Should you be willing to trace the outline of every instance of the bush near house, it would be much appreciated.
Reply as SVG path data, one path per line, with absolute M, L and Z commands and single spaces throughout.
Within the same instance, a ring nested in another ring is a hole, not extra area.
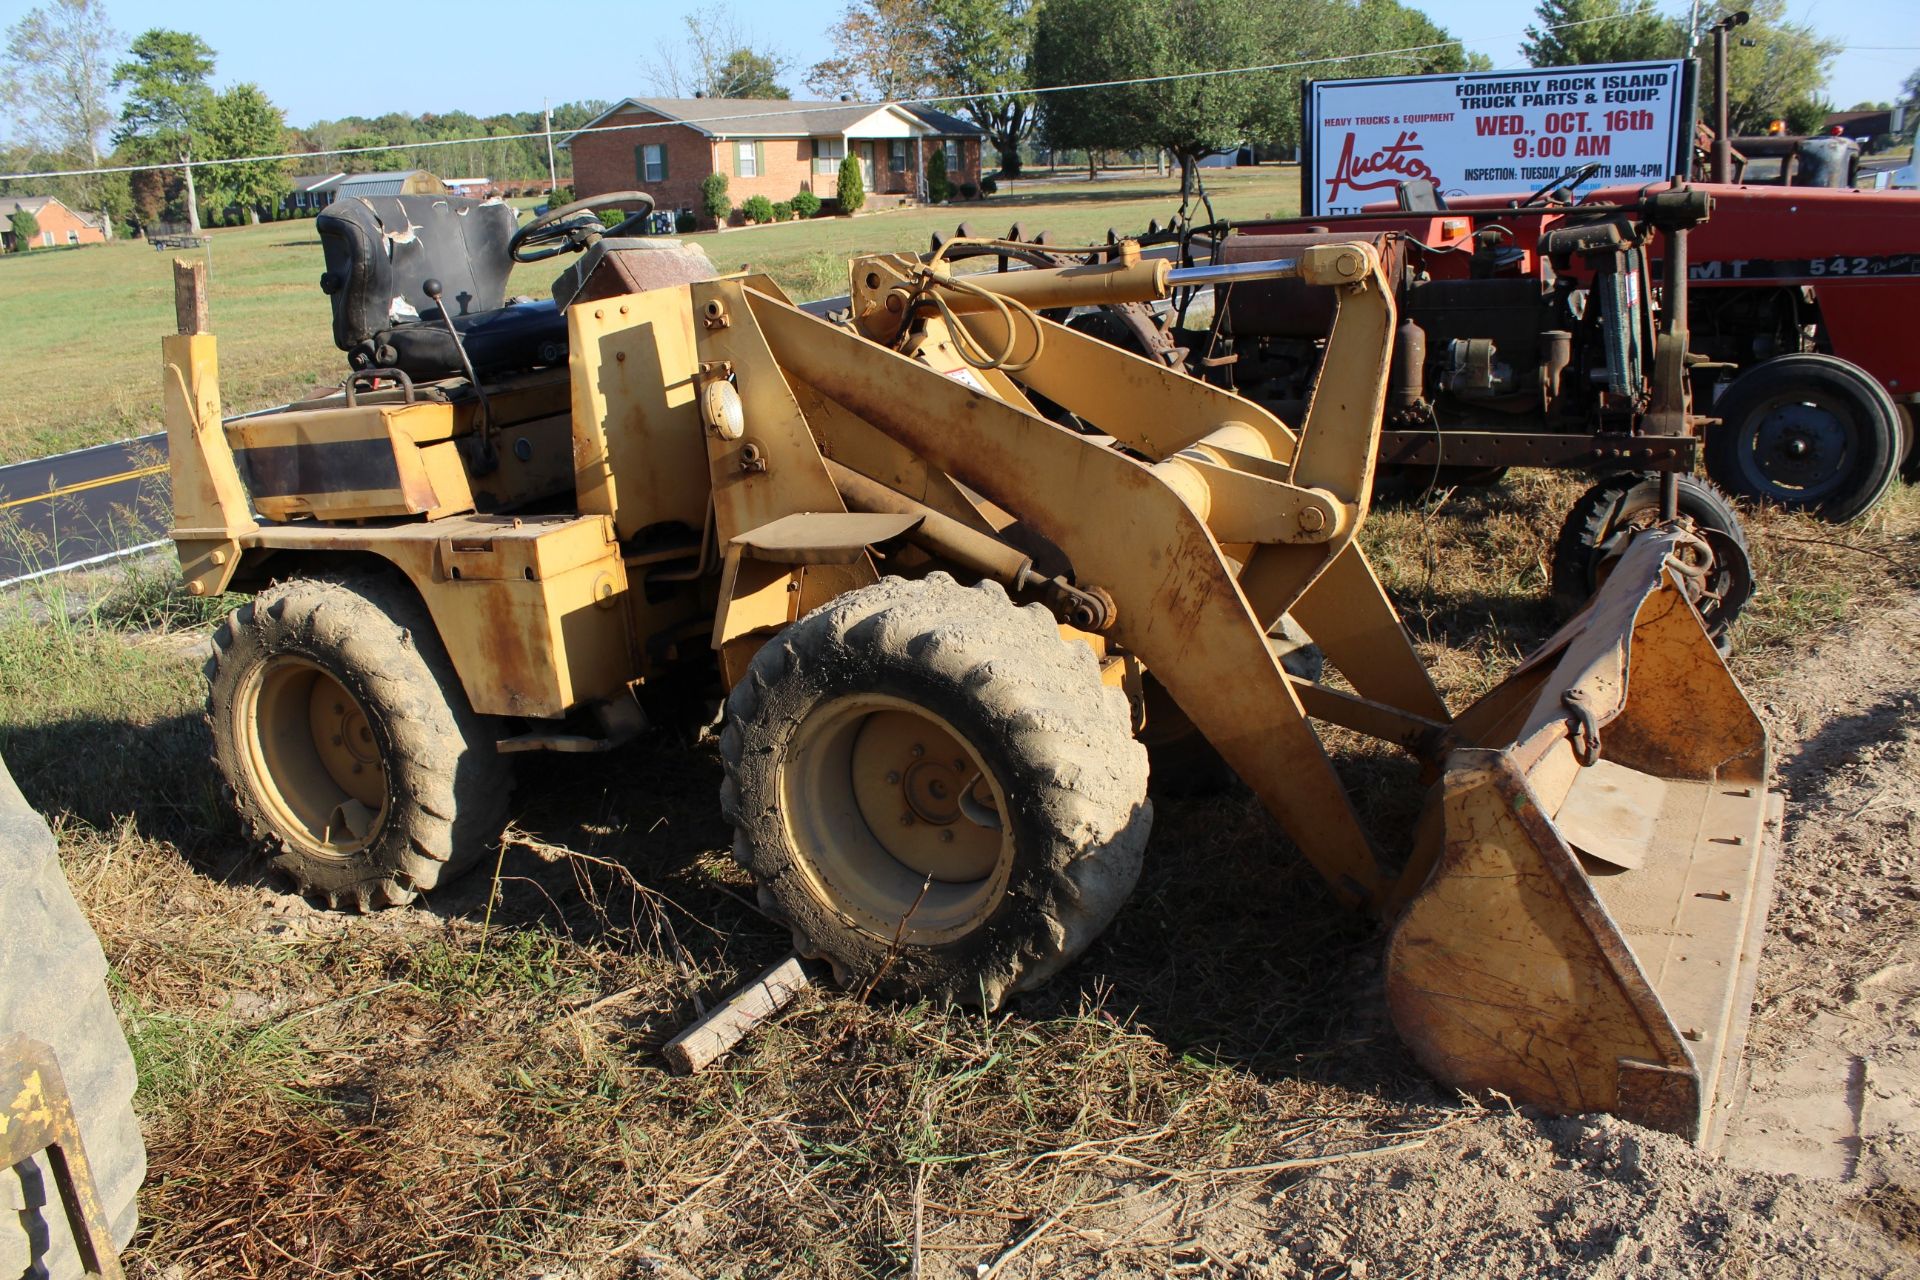
M 926 173 L 928 197 L 931 203 L 947 203 L 953 196 L 953 187 L 949 180 L 944 150 L 936 148 L 926 166 Z
M 964 201 L 970 201 L 976 198 L 980 191 L 972 182 L 962 182 L 958 187 L 960 198 Z
M 992 174 L 982 175 L 979 186 L 980 194 L 984 197 L 993 195 L 997 192 L 998 182 Z
M 722 173 L 711 173 L 701 182 L 702 210 L 706 216 L 722 226 L 726 224 L 732 213 L 732 207 L 728 191 L 728 176 Z
M 791 202 L 786 201 L 772 203 L 772 211 L 774 220 L 780 222 L 795 220 L 795 211 Z
M 747 221 L 757 224 L 766 224 L 774 221 L 774 205 L 765 195 L 754 195 L 746 200 L 740 207 L 740 212 Z
M 838 172 L 836 193 L 841 212 L 849 215 L 857 212 L 865 203 L 865 189 L 857 157 L 849 155 L 842 160 Z
M 10 229 L 14 239 L 14 252 L 25 252 L 31 249 L 41 230 L 38 221 L 32 213 L 24 209 L 20 209 L 11 215 Z
M 683 210 L 676 215 L 675 222 L 675 233 L 680 234 L 692 233 L 698 230 L 698 218 L 690 211 Z
M 803 190 L 795 195 L 789 203 L 799 219 L 810 219 L 818 214 L 822 205 L 820 198 L 809 191 Z

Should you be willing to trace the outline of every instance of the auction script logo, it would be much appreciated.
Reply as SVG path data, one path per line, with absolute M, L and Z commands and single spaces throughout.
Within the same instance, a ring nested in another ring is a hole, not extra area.
M 1435 178 L 1435 174 L 1417 155 L 1424 150 L 1417 142 L 1417 132 L 1402 130 L 1396 141 L 1363 157 L 1355 157 L 1355 133 L 1348 132 L 1333 175 L 1327 181 L 1329 188 L 1327 202 L 1330 206 L 1337 201 L 1343 187 L 1355 192 L 1394 187 L 1399 182 Z

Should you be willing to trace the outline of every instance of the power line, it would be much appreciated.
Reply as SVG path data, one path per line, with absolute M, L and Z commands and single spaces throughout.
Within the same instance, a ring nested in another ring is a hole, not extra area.
M 954 94 L 890 100 L 887 105 L 922 106 L 964 102 L 983 97 L 1033 96 L 1184 81 L 1212 77 L 1257 74 L 1429 52 L 1467 44 L 1469 38 L 1457 38 L 1415 46 L 1258 65 L 1009 90 L 994 94 Z M 215 167 L 229 165 L 420 150 L 477 143 L 551 139 L 555 131 L 548 129 L 518 133 L 225 158 L 33 172 L 0 173 L 0 181 L 24 180 Z M 564 132 L 567 139 L 595 133 L 766 120 L 813 113 L 818 107 L 802 107 L 712 116 L 588 127 Z M 1471 38 L 1475 44 L 1643 16 L 1651 5 L 1630 12 L 1549 25 L 1520 32 Z

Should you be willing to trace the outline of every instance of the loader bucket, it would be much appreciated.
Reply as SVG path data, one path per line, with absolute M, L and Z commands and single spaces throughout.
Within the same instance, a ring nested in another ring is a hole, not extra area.
M 1397 921 L 1388 955 L 1388 997 L 1395 1025 L 1424 1067 L 1459 1089 L 1494 1092 L 1562 1114 L 1603 1111 L 1714 1146 L 1735 1098 L 1778 847 L 1777 804 L 1767 791 L 1768 744 L 1762 727 L 1684 594 L 1667 557 L 1684 534 L 1660 529 L 1637 538 L 1588 608 L 1504 684 L 1461 716 L 1457 726 L 1475 745 L 1449 751 L 1423 829 L 1441 832 L 1432 869 Z

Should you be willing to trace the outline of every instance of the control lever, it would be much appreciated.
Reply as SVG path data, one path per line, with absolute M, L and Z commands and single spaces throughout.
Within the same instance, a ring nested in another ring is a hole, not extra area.
M 425 295 L 438 306 L 442 320 L 452 339 L 462 367 L 478 399 L 481 419 L 478 446 L 472 467 L 477 475 L 486 475 L 498 468 L 498 456 L 494 441 L 494 422 L 489 399 L 482 385 L 448 309 L 442 301 L 443 285 L 437 278 L 429 278 L 421 285 Z

